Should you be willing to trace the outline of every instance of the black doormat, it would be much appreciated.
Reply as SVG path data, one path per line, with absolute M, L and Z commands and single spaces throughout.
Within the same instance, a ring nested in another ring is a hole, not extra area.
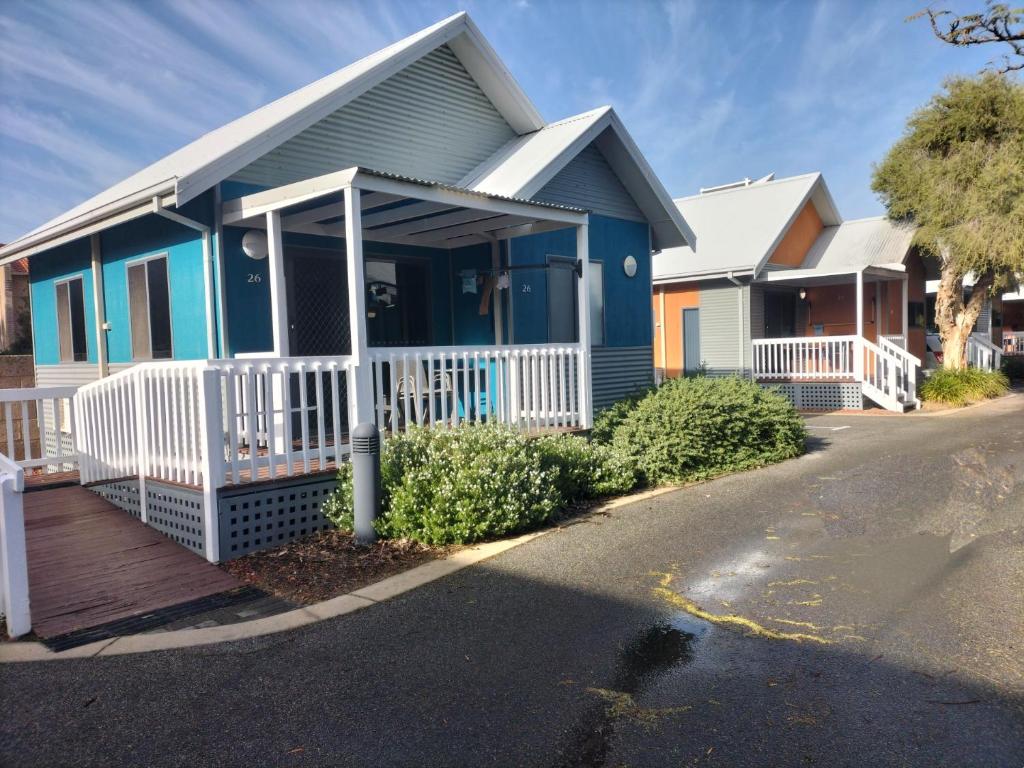
M 245 604 L 269 596 L 266 592 L 254 587 L 246 586 L 146 613 L 117 620 L 97 626 L 78 630 L 48 638 L 40 638 L 41 642 L 51 650 L 58 652 L 85 645 L 99 640 L 112 639 L 121 636 L 138 634 L 161 627 L 181 619 L 214 610 Z

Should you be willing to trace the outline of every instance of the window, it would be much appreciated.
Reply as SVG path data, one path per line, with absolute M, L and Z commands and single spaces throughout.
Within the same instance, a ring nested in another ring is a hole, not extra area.
M 594 346 L 604 345 L 605 341 L 604 334 L 605 327 L 604 316 L 603 264 L 599 262 L 590 262 L 590 308 L 591 342 Z
M 547 274 L 548 328 L 548 341 L 554 343 L 572 343 L 577 341 L 577 292 L 575 262 L 565 257 L 549 256 Z
M 926 322 L 925 309 L 925 302 L 908 302 L 908 327 L 921 328 L 925 327 Z
M 134 360 L 168 359 L 172 357 L 170 303 L 166 256 L 162 256 L 129 264 L 127 268 L 132 355 Z
M 78 277 L 55 284 L 59 348 L 59 358 L 61 362 L 83 362 L 87 360 L 87 348 L 83 282 L 82 278 Z

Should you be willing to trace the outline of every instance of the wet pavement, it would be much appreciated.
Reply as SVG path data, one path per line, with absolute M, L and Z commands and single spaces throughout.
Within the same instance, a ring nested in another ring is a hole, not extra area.
M 191 651 L 0 668 L 0 694 L 9 705 L 0 726 L 0 764 L 35 765 L 772 766 L 1022 766 L 1024 758 L 1024 396 L 949 415 L 813 417 L 810 454 L 782 465 L 714 481 L 582 520 L 477 566 L 371 609 L 279 636 Z

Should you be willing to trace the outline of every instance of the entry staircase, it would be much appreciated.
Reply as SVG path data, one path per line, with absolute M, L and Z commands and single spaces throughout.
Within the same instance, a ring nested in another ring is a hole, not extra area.
M 812 382 L 858 382 L 863 396 L 884 409 L 899 413 L 921 407 L 916 393 L 918 371 L 922 364 L 921 360 L 907 351 L 903 336 L 881 336 L 876 343 L 860 336 L 843 336 L 761 339 L 752 341 L 752 374 L 754 379 L 765 383 Z

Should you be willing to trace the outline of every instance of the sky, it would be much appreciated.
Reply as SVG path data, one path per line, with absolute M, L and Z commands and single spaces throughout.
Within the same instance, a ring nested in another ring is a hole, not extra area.
M 828 1 L 633 0 L 629 2 L 512 0 L 445 1 L 199 0 L 108 2 L 101 0 L 0 0 L 0 243 L 9 241 L 212 129 L 459 10 L 467 10 L 547 121 L 552 121 L 606 104 L 612 105 L 673 197 L 697 193 L 699 188 L 775 173 L 779 177 L 822 170 L 844 219 L 878 215 L 884 211 L 870 189 L 871 166 L 901 134 L 907 115 L 925 103 L 949 75 L 975 73 L 1001 52 L 987 47 L 961 50 L 935 40 L 925 20 L 906 21 L 926 0 Z

